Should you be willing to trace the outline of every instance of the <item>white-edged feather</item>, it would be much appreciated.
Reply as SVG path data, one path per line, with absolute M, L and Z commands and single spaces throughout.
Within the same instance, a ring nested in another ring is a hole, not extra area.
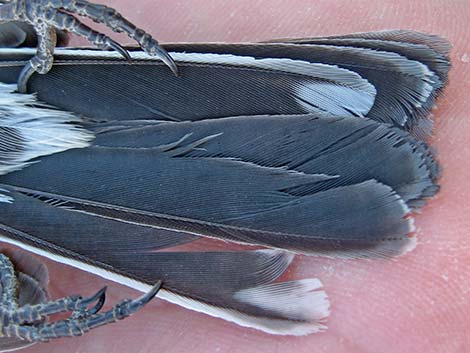
M 203 65 L 207 64 L 249 68 L 261 70 L 282 72 L 289 74 L 298 75 L 300 84 L 293 88 L 292 94 L 303 109 L 305 113 L 327 112 L 337 116 L 365 116 L 373 106 L 377 92 L 374 86 L 355 72 L 332 65 L 282 58 L 256 58 L 248 56 L 242 56 L 227 54 L 191 53 L 170 52 L 171 56 L 179 66 L 185 63 L 196 65 Z M 82 61 L 91 60 L 100 60 L 101 65 L 112 65 L 120 62 L 121 57 L 119 53 L 111 51 L 101 51 L 81 49 L 72 49 L 56 48 L 55 54 L 69 60 L 73 63 L 73 59 Z M 139 51 L 130 52 L 134 65 L 139 65 L 139 62 L 161 62 L 158 58 Z M 30 48 L 12 49 L 0 49 L 0 54 L 7 54 L 13 50 L 14 53 L 35 54 L 35 50 Z M 65 64 L 56 58 L 55 65 Z M 302 83 L 302 76 L 306 77 Z
M 14 199 L 10 196 L 6 195 L 10 191 L 0 188 L 0 202 L 7 203 L 13 203 Z
M 397 71 L 405 75 L 413 77 L 422 81 L 422 83 L 420 91 L 414 92 L 414 97 L 419 101 L 414 104 L 416 108 L 421 108 L 423 104 L 427 101 L 429 97 L 434 90 L 434 85 L 440 85 L 441 83 L 439 78 L 434 72 L 430 70 L 428 66 L 416 60 L 409 59 L 404 56 L 397 53 L 366 48 L 353 48 L 362 55 L 374 57 L 381 60 L 388 65 L 392 65 L 395 66 Z M 318 45 L 323 47 L 330 48 L 347 53 L 352 48 L 343 48 L 332 45 Z M 387 69 L 387 67 L 383 67 L 383 69 Z M 380 66 L 376 67 L 380 69 Z
M 325 292 L 321 289 L 322 285 L 319 279 L 303 279 L 305 280 L 276 283 L 272 284 L 268 289 L 266 285 L 248 289 L 254 292 L 263 293 L 266 304 L 261 300 L 257 300 L 249 301 L 247 292 L 239 294 L 237 299 L 247 304 L 255 306 L 261 309 L 273 309 L 269 304 L 274 304 L 276 300 L 281 300 L 281 302 L 285 302 L 290 299 L 300 299 L 299 303 L 292 303 L 291 307 L 293 311 L 291 315 L 292 320 L 275 319 L 250 316 L 246 314 L 236 311 L 213 306 L 165 291 L 160 297 L 183 307 L 200 312 L 238 324 L 240 326 L 257 329 L 270 334 L 279 335 L 284 335 L 301 336 L 324 331 L 327 327 L 325 322 L 329 314 L 329 301 Z M 282 287 L 286 284 L 291 287 L 283 293 L 276 291 L 276 287 Z M 297 320 L 294 315 L 302 313 Z M 283 313 L 289 313 L 287 307 Z M 272 293 L 268 293 L 270 289 L 274 289 Z
M 329 311 L 329 302 L 325 293 L 319 289 L 322 283 L 317 279 L 309 279 L 305 280 L 300 280 L 299 286 L 294 286 L 295 292 L 288 294 L 292 297 L 298 296 L 305 298 L 303 302 L 307 304 L 310 308 L 303 308 L 307 311 L 311 310 L 310 307 L 316 308 L 315 312 L 327 314 L 318 321 L 309 322 L 268 319 L 250 316 L 233 310 L 209 305 L 171 292 L 165 289 L 161 289 L 156 297 L 192 310 L 232 322 L 244 327 L 253 328 L 267 333 L 279 335 L 289 335 L 300 336 L 321 331 L 326 329 L 325 321 Z M 152 286 L 134 279 L 107 270 L 90 264 L 56 254 L 21 242 L 2 235 L 0 235 L 0 241 L 17 246 L 25 250 L 50 259 L 54 261 L 74 267 L 143 292 L 148 292 Z M 307 294 L 306 290 L 313 287 L 312 283 L 319 288 L 313 291 L 311 295 Z M 286 253 L 285 259 L 289 264 L 292 260 L 293 254 Z M 274 257 L 281 251 L 277 250 L 258 250 L 265 252 L 272 252 Z
M 88 146 L 93 137 L 91 133 L 80 127 L 80 118 L 72 113 L 54 109 L 38 101 L 34 95 L 15 93 L 16 85 L 0 83 L 0 175 L 24 168 L 35 158 L 52 154 L 75 148 L 83 148 Z
M 269 284 L 241 290 L 234 294 L 234 298 L 241 302 L 252 305 L 287 316 L 291 316 L 306 322 L 318 322 L 318 330 L 325 328 L 321 323 L 329 314 L 329 302 L 326 294 L 322 289 L 323 286 L 319 279 L 304 279 L 300 280 Z

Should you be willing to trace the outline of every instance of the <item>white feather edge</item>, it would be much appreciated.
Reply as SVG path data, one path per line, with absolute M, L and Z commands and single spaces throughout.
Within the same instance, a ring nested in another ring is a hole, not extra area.
M 10 191 L 0 188 L 0 202 L 7 203 L 9 203 L 10 204 L 14 202 L 14 199 L 10 196 L 7 195 L 9 192 Z
M 373 106 L 377 92 L 374 86 L 355 72 L 333 65 L 296 60 L 285 58 L 265 58 L 259 59 L 252 57 L 227 54 L 191 53 L 170 52 L 171 57 L 177 62 L 195 64 L 193 65 L 216 64 L 230 66 L 243 66 L 247 68 L 254 68 L 300 75 L 313 79 L 320 79 L 327 80 L 327 82 L 317 82 L 313 84 L 309 82 L 299 83 L 294 89 L 294 94 L 299 104 L 308 112 L 314 113 L 320 111 L 327 112 L 340 116 L 349 116 L 353 112 L 357 115 L 366 115 Z M 55 48 L 55 54 L 80 61 L 89 60 L 116 60 L 123 59 L 118 52 L 80 49 Z M 134 51 L 130 52 L 132 59 L 137 60 L 160 62 L 158 58 L 141 51 Z M 0 49 L 0 54 L 19 53 L 30 55 L 35 55 L 35 49 L 28 48 L 6 49 Z M 322 101 L 323 96 L 327 104 L 322 107 L 315 106 Z M 325 96 L 325 92 L 330 92 L 330 97 Z M 113 64 L 113 62 L 102 62 L 102 64 Z M 62 65 L 57 60 L 55 65 Z M 335 107 L 333 111 L 327 109 Z M 333 90 L 337 91 L 331 94 Z
M 412 60 L 403 55 L 393 52 L 367 48 L 339 47 L 339 46 L 323 44 L 315 44 L 314 46 L 329 48 L 347 53 L 353 51 L 361 55 L 369 55 L 385 61 L 391 65 L 395 66 L 397 71 L 405 75 L 414 77 L 422 81 L 422 86 L 418 96 L 419 103 L 415 104 L 415 108 L 421 108 L 434 90 L 433 84 L 442 84 L 436 73 L 430 70 L 428 66 L 416 60 Z M 391 71 L 392 66 L 390 68 Z
M 220 64 L 236 66 L 241 65 L 270 70 L 276 70 L 330 80 L 335 78 L 339 81 L 346 80 L 351 80 L 355 82 L 354 88 L 363 90 L 371 94 L 375 95 L 376 91 L 374 86 L 355 72 L 332 65 L 285 58 L 262 58 L 260 59 L 249 56 L 243 56 L 228 54 L 194 53 L 178 52 L 169 52 L 170 56 L 177 62 L 183 62 L 197 64 Z M 74 58 L 78 61 L 88 59 L 92 60 L 107 59 L 122 59 L 121 53 L 113 51 L 104 51 L 75 48 L 55 48 L 55 54 L 61 56 Z M 0 48 L 0 54 L 17 54 L 36 55 L 36 49 L 32 48 Z M 142 51 L 130 51 L 131 59 L 161 62 L 159 58 L 148 54 Z
M 0 163 L 0 175 L 24 168 L 31 163 L 30 161 L 38 157 L 52 154 L 75 148 L 83 148 L 88 146 L 94 135 L 79 126 L 80 118 L 72 113 L 54 109 L 38 101 L 34 95 L 15 93 L 16 85 L 0 83 L 0 127 L 6 127 L 15 129 L 21 137 L 24 143 L 19 152 L 6 152 L 10 160 L 6 163 Z
M 297 284 L 298 290 L 294 293 L 287 293 L 288 298 L 302 298 L 295 309 L 296 312 L 311 312 L 310 322 L 267 319 L 255 317 L 231 310 L 208 305 L 176 294 L 164 289 L 160 290 L 157 297 L 188 309 L 232 322 L 241 326 L 256 329 L 271 334 L 301 336 L 322 331 L 326 329 L 325 321 L 329 314 L 329 301 L 325 292 L 321 289 L 322 285 L 319 279 L 305 279 L 296 281 L 274 283 L 275 285 L 285 283 Z M 148 292 L 152 286 L 110 271 L 66 257 L 51 253 L 39 248 L 25 244 L 13 239 L 0 235 L 0 242 L 11 244 L 33 253 L 50 259 L 56 262 L 68 265 L 96 275 L 103 278 L 143 292 Z M 239 299 L 246 303 L 247 292 L 240 291 L 237 295 Z M 263 307 L 259 300 L 252 303 L 252 305 Z M 280 250 L 257 250 L 259 251 L 276 253 Z M 287 261 L 292 261 L 294 255 L 290 253 Z M 254 292 L 258 287 L 251 288 Z

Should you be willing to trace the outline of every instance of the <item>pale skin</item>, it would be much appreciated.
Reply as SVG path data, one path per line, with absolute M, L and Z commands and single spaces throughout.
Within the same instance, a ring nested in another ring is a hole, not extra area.
M 188 41 L 254 41 L 282 37 L 296 37 L 398 28 L 409 29 L 438 34 L 449 39 L 453 45 L 449 85 L 437 102 L 438 108 L 433 111 L 435 126 L 431 143 L 437 150 L 444 172 L 440 183 L 443 189 L 416 217 L 419 245 L 412 253 L 394 260 L 331 260 L 309 257 L 299 257 L 288 272 L 290 278 L 318 277 L 322 280 L 331 300 L 331 313 L 328 332 L 298 338 L 269 335 L 184 309 L 157 299 L 133 316 L 121 322 L 98 329 L 80 338 L 64 339 L 37 345 L 23 351 L 36 353 L 89 352 L 244 352 L 303 352 L 307 353 L 380 352 L 465 352 L 470 344 L 470 268 L 470 203 L 468 199 L 470 180 L 468 138 L 470 134 L 470 100 L 468 96 L 470 85 L 470 53 L 468 24 L 470 19 L 470 2 L 434 0 L 419 1 L 391 0 L 378 1 L 362 0 L 313 1 L 309 0 L 279 1 L 254 0 L 246 1 L 225 1 L 187 0 L 183 2 L 144 0 L 133 2 L 126 0 L 101 1 L 114 7 L 136 24 L 163 42 Z M 52 299 L 79 292 L 88 296 L 104 285 L 108 285 L 108 303 L 138 296 L 137 292 L 75 269 L 44 260 L 50 271 Z M 113 36 L 120 41 L 129 42 L 124 36 Z M 224 247 L 212 241 L 211 249 Z M 72 44 L 87 44 L 75 40 Z

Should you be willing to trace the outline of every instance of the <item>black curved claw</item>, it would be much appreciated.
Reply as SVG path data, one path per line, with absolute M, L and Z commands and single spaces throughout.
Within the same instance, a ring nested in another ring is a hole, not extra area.
M 120 44 L 113 40 L 109 38 L 108 39 L 106 42 L 106 45 L 110 48 L 118 52 L 122 55 L 124 59 L 130 62 L 132 59 L 130 54 L 127 49 L 126 49 L 120 45 Z
M 96 304 L 91 308 L 87 310 L 87 315 L 96 313 L 103 307 L 106 297 L 106 293 L 107 287 L 105 286 L 93 295 L 80 301 L 80 305 L 84 307 L 96 301 Z
M 17 91 L 20 93 L 27 93 L 27 85 L 30 78 L 36 71 L 36 69 L 32 66 L 31 62 L 28 62 L 23 68 L 18 78 L 17 87 Z
M 93 315 L 99 312 L 102 308 L 105 302 L 106 297 L 106 293 L 107 287 L 103 287 L 96 295 L 98 296 L 98 300 L 95 305 L 91 308 L 87 310 L 87 315 Z
M 160 58 L 170 69 L 177 78 L 179 75 L 179 70 L 175 62 L 168 52 L 160 46 L 158 45 L 155 49 L 155 53 L 154 55 Z
M 162 287 L 162 281 L 159 281 L 151 288 L 152 289 L 140 297 L 130 302 L 128 308 L 131 313 L 136 311 L 140 308 L 142 307 L 154 298 Z

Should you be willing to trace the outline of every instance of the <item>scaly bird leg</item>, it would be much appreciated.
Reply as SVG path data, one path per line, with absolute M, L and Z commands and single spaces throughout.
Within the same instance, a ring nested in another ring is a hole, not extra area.
M 130 60 L 130 55 L 126 49 L 107 36 L 90 28 L 73 15 L 88 17 L 97 23 L 101 23 L 116 32 L 124 32 L 131 38 L 137 41 L 143 50 L 147 53 L 158 57 L 177 75 L 178 71 L 175 63 L 166 51 L 159 45 L 157 41 L 144 31 L 138 28 L 115 10 L 106 6 L 91 3 L 85 0 L 13 0 L 0 6 L 0 22 L 23 21 L 33 26 L 38 34 L 38 46 L 36 54 L 25 67 L 20 75 L 18 82 L 18 91 L 25 92 L 28 79 L 35 72 L 43 74 L 48 72 L 52 66 L 54 49 L 56 45 L 56 36 L 55 29 L 64 30 L 85 38 L 93 44 L 100 48 L 117 50 L 125 59 Z
M 124 319 L 139 310 L 157 294 L 161 286 L 161 282 L 157 283 L 149 292 L 134 300 L 124 300 L 105 312 L 99 313 L 104 303 L 106 287 L 86 299 L 79 296 L 71 296 L 44 303 L 32 305 L 28 304 L 20 307 L 18 303 L 18 285 L 14 267 L 7 256 L 0 254 L 0 282 L 1 286 L 0 301 L 0 347 L 3 338 L 12 338 L 30 342 L 48 341 L 55 338 L 79 336 L 95 328 Z M 46 320 L 52 315 L 61 312 L 72 312 L 68 319 L 47 323 Z

